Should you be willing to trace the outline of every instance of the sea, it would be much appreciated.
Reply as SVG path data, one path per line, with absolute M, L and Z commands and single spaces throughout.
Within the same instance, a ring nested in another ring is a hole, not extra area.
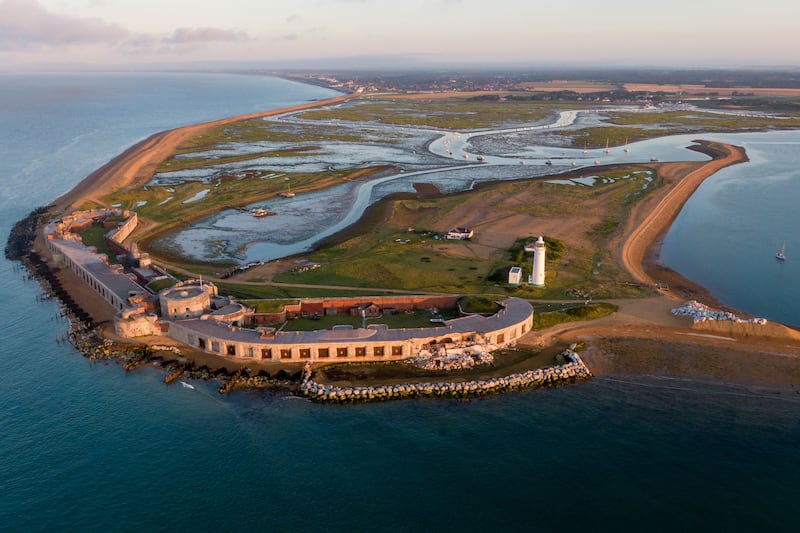
M 68 329 L 57 302 L 48 299 L 20 265 L 0 257 L 0 527 L 5 531 L 394 531 L 585 530 L 709 531 L 795 530 L 800 481 L 800 396 L 705 379 L 606 375 L 571 386 L 461 401 L 428 400 L 341 406 L 320 405 L 276 392 L 240 391 L 222 397 L 213 382 L 193 381 L 164 385 L 164 370 L 149 367 L 126 373 L 117 362 L 92 362 L 58 339 Z M 152 133 L 181 125 L 329 97 L 330 90 L 267 76 L 187 73 L 0 75 L 0 234 L 4 241 L 13 224 L 35 207 L 47 204 L 116 154 Z M 791 285 L 795 301 L 800 255 L 797 202 L 799 197 L 797 134 L 771 134 L 744 139 L 752 159 L 761 161 L 758 174 L 745 164 L 724 171 L 704 184 L 679 217 L 664 246 L 670 262 L 744 310 L 797 322 L 797 305 L 781 296 Z M 785 240 L 788 260 L 777 266 L 773 255 Z M 692 271 L 695 255 L 703 252 L 698 272 Z

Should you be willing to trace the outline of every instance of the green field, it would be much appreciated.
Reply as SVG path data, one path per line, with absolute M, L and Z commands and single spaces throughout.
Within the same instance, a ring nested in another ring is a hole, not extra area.
M 472 100 L 461 97 L 429 99 L 410 99 L 367 96 L 334 109 L 317 109 L 303 112 L 300 116 L 305 119 L 324 121 L 370 122 L 403 126 L 412 126 L 452 130 L 472 130 L 524 124 L 545 119 L 564 109 L 578 108 L 575 102 L 556 105 L 549 102 L 538 102 L 511 100 L 489 101 Z

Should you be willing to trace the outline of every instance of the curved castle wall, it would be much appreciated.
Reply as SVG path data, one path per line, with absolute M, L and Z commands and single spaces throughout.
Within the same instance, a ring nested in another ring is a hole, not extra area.
M 415 357 L 422 347 L 434 342 L 484 343 L 500 347 L 514 344 L 518 338 L 530 331 L 533 320 L 533 308 L 526 300 L 510 298 L 502 302 L 503 310 L 489 317 L 475 315 L 447 321 L 442 326 L 425 328 L 389 329 L 385 326 L 379 325 L 356 329 L 346 328 L 300 332 L 272 332 L 241 328 L 199 318 L 170 321 L 168 335 L 175 340 L 210 353 L 231 357 L 269 361 L 322 363 L 397 360 Z

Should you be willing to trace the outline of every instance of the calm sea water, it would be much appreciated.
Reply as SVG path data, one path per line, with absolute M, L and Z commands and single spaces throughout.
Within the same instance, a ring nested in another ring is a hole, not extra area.
M 148 369 L 126 374 L 118 364 L 92 363 L 54 339 L 67 328 L 54 301 L 39 301 L 40 289 L 12 263 L 0 258 L 0 330 L 4 343 L 0 359 L 0 524 L 9 531 L 264 530 L 595 529 L 791 529 L 800 477 L 800 398 L 759 393 L 718 383 L 649 377 L 600 378 L 575 386 L 460 402 L 416 401 L 341 407 L 322 406 L 277 394 L 243 392 L 222 398 L 213 383 L 195 382 L 195 389 L 163 385 L 163 371 Z M 53 199 L 113 155 L 150 133 L 177 125 L 329 96 L 329 91 L 268 78 L 209 75 L 148 75 L 0 77 L 0 226 L 4 240 L 12 224 L 32 208 Z M 764 247 L 770 254 L 784 236 L 768 235 L 777 243 Z M 734 216 L 751 216 L 758 225 L 758 212 L 747 210 Z
M 717 139 L 745 147 L 751 161 L 724 169 L 702 184 L 686 205 L 666 236 L 662 252 L 664 262 L 693 280 L 708 288 L 725 303 L 753 314 L 800 327 L 800 194 L 800 131 L 728 135 L 713 135 Z M 778 261 L 775 256 L 785 241 L 787 261 Z

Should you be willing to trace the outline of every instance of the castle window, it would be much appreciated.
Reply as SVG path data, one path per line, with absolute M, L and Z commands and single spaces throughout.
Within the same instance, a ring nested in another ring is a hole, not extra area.
M 281 349 L 280 352 L 280 358 L 283 359 L 290 359 L 291 357 L 291 349 Z
M 383 356 L 384 354 L 384 347 L 382 346 L 375 346 L 373 349 L 373 355 L 376 356 Z
M 318 351 L 318 358 L 327 358 L 330 356 L 328 348 L 319 348 Z
M 236 355 L 236 346 L 234 345 L 227 345 L 227 355 L 234 356 Z
M 337 357 L 347 357 L 348 355 L 348 351 L 347 347 L 339 347 L 341 348 L 337 348 Z
M 355 355 L 358 357 L 365 357 L 366 355 L 366 347 L 361 346 L 363 347 L 356 347 L 355 350 Z
M 262 359 L 272 359 L 272 350 L 268 348 L 263 348 L 262 347 L 261 352 Z
M 301 348 L 299 351 L 299 357 L 302 358 L 309 359 L 311 356 L 311 352 L 310 348 Z
M 400 344 L 400 346 L 392 346 L 392 356 L 398 356 L 403 355 L 403 348 Z

